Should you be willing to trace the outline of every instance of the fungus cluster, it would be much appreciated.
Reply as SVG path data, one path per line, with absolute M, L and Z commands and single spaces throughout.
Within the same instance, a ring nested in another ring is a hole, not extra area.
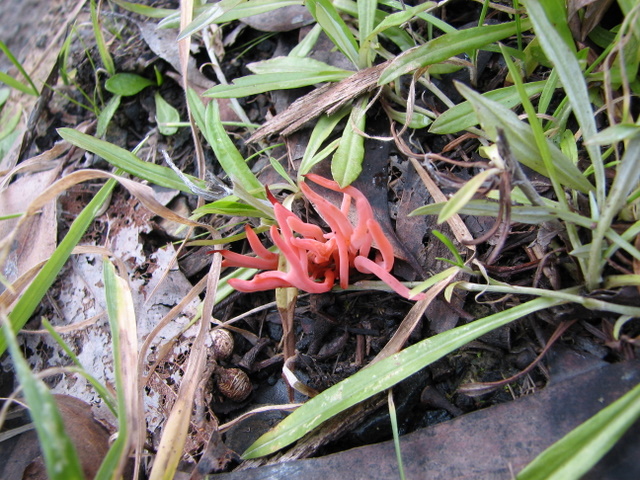
M 349 186 L 342 188 L 335 182 L 315 174 L 307 174 L 306 179 L 326 188 L 343 194 L 341 208 L 335 206 L 313 190 L 304 182 L 300 182 L 300 189 L 329 227 L 330 232 L 323 231 L 319 226 L 305 222 L 277 201 L 267 188 L 268 199 L 273 203 L 276 224 L 271 226 L 269 233 L 280 253 L 286 260 L 286 271 L 279 270 L 279 255 L 268 250 L 260 241 L 250 226 L 246 225 L 245 230 L 249 244 L 256 256 L 243 255 L 226 250 L 221 251 L 224 258 L 223 266 L 256 268 L 264 271 L 256 275 L 250 280 L 230 279 L 229 284 L 238 291 L 247 292 L 270 290 L 281 287 L 294 287 L 310 293 L 323 293 L 331 290 L 337 281 L 342 289 L 348 286 L 350 273 L 354 270 L 363 274 L 373 274 L 402 296 L 414 300 L 422 298 L 423 294 L 410 296 L 410 290 L 390 273 L 394 262 L 393 248 L 374 217 L 372 208 L 366 197 L 355 187 Z M 347 216 L 354 202 L 357 222 L 353 225 Z

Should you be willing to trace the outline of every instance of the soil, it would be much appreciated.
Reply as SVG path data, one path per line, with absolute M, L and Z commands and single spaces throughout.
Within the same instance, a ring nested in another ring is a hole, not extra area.
M 546 358 L 528 369 L 543 351 L 558 355 L 570 353 L 600 365 L 632 359 L 639 353 L 631 344 L 611 341 L 613 319 L 571 305 L 526 317 L 476 340 L 397 385 L 393 390 L 401 436 L 541 391 L 553 379 Z M 183 234 L 175 225 L 140 206 L 125 188 L 117 187 L 108 206 L 94 221 L 79 244 L 108 247 L 126 265 L 138 315 L 138 336 L 141 343 L 155 327 L 206 276 L 211 260 L 210 247 L 180 247 Z M 301 382 L 321 392 L 366 366 L 390 340 L 415 303 L 392 293 L 373 291 L 345 291 L 316 295 L 300 294 L 295 307 L 295 372 Z M 268 306 L 234 323 L 234 353 L 220 364 L 228 368 L 241 368 L 249 374 L 253 393 L 246 399 L 236 402 L 221 395 L 211 377 L 201 398 L 201 417 L 194 419 L 181 468 L 185 475 L 207 456 L 213 429 L 258 406 L 303 401 L 306 397 L 287 388 L 283 380 L 282 323 L 271 292 L 232 295 L 214 308 L 214 318 L 223 322 L 259 307 Z M 170 44 L 150 33 L 153 21 L 105 4 L 105 23 L 112 34 L 109 45 L 117 70 L 154 78 L 156 70 L 165 80 L 162 86 L 124 99 L 108 128 L 105 139 L 129 151 L 150 135 L 137 157 L 162 164 L 160 149 L 166 149 L 182 172 L 198 175 L 190 131 L 182 127 L 173 137 L 158 134 L 153 96 L 157 92 L 186 118 L 186 107 Z M 408 217 L 410 211 L 433 200 L 407 159 L 390 141 L 367 140 L 368 162 L 355 185 L 370 199 L 378 220 L 392 239 L 399 262 L 393 273 L 409 282 L 443 270 L 454 256 L 430 233 L 436 228 L 452 239 L 451 229 L 426 216 Z M 58 327 L 87 322 L 83 329 L 71 329 L 64 336 L 88 371 L 110 383 L 114 380 L 100 254 L 73 255 L 25 328 L 39 331 L 42 316 Z M 55 129 L 84 125 L 92 134 L 94 113 L 77 105 L 85 100 L 79 90 L 110 99 L 104 88 L 105 75 L 95 75 L 102 65 L 89 27 L 79 27 L 67 61 L 69 70 L 75 70 L 75 86 L 57 81 L 49 99 L 30 120 L 34 132 L 7 156 L 18 164 L 51 151 L 61 139 Z M 164 423 L 176 397 L 196 329 L 188 325 L 197 312 L 197 295 L 152 343 L 146 365 L 156 364 L 144 388 L 147 413 L 147 449 L 156 452 Z M 33 45 L 60 44 L 54 33 L 65 24 L 76 2 L 33 1 L 0 3 L 0 37 L 25 65 L 30 65 Z M 488 270 L 495 278 L 517 285 L 560 288 L 572 285 L 574 266 L 568 258 L 541 267 L 530 246 L 538 236 L 538 226 L 513 224 L 505 244 Z M 213 38 L 225 52 L 222 67 L 229 80 L 249 73 L 246 64 L 284 54 L 305 27 L 289 22 L 290 31 L 263 32 L 237 21 L 224 26 Z M 521 303 L 524 299 L 486 294 L 481 299 L 460 293 L 449 303 L 440 297 L 429 307 L 408 339 L 407 345 Z M 330 437 L 298 456 L 321 456 L 392 439 L 386 398 L 374 398 Z M 102 184 L 89 182 L 74 186 L 60 196 L 50 218 L 51 234 L 61 240 L 73 221 Z M 422 129 L 403 139 L 459 161 L 480 161 L 477 138 L 433 135 Z M 94 416 L 112 433 L 116 426 L 97 394 L 79 377 L 59 374 L 45 379 L 53 392 L 79 398 L 93 407 Z M 67 357 L 47 334 L 21 335 L 23 352 L 35 370 L 70 364 Z M 229 429 L 222 437 L 227 448 L 239 454 L 286 414 L 272 411 Z M 306 91 L 296 91 L 259 95 L 240 101 L 252 122 L 262 124 Z M 50 163 L 56 173 L 47 182 L 82 168 L 111 169 L 104 160 L 72 148 Z M 503 85 L 507 71 L 498 54 L 485 54 L 475 88 L 482 92 Z M 287 136 L 286 145 L 269 153 L 292 172 L 309 135 L 307 128 Z M 154 187 L 156 198 L 171 209 L 188 216 L 199 203 L 196 196 Z M 481 4 L 453 1 L 442 13 L 452 25 L 461 26 L 478 20 Z M 193 61 L 200 64 L 203 89 L 214 85 L 215 75 L 207 64 L 204 43 L 194 40 Z M 456 102 L 461 100 L 453 81 L 471 82 L 465 70 L 437 78 L 437 86 Z M 223 237 L 237 233 L 243 219 L 210 215 L 202 220 L 218 228 Z M 390 136 L 390 128 L 380 108 L 374 106 L 370 113 L 371 136 Z M 261 149 L 258 145 L 245 142 L 250 133 L 238 128 L 229 131 L 245 158 Z M 473 236 L 480 237 L 492 227 L 494 219 L 470 217 L 464 219 Z M 264 157 L 251 165 L 266 185 L 278 178 Z M 8 396 L 14 387 L 10 358 L 3 357 L 2 396 Z M 230 455 L 209 473 L 257 465 Z M 443 178 L 467 179 L 471 174 L 467 170 L 439 164 Z M 495 240 L 478 245 L 478 258 L 485 261 L 497 249 Z M 214 175 L 223 176 L 212 151 L 206 150 L 207 169 Z M 425 105 L 439 112 L 445 109 L 438 100 L 419 91 Z M 318 57 L 337 62 L 335 53 L 318 45 Z M 42 11 L 39 37 L 32 35 L 35 11 Z M 277 18 L 263 19 L 260 28 L 274 30 Z M 512 378 L 513 382 L 485 389 L 482 384 Z M 568 329 L 550 345 L 553 333 L 568 323 Z M 454 183 L 443 182 L 444 194 L 456 192 Z M 87 6 L 77 13 L 78 22 L 88 20 Z M 236 120 L 225 104 L 222 109 L 224 120 Z M 175 8 L 177 2 L 153 2 L 154 6 Z M 13 72 L 13 67 L 0 58 L 0 70 Z M 630 301 L 637 303 L 637 292 L 628 292 Z M 316 172 L 327 174 L 328 165 L 320 165 Z M 295 205 L 301 215 L 309 211 L 301 205 Z M 532 74 L 541 78 L 547 73 L 541 69 Z

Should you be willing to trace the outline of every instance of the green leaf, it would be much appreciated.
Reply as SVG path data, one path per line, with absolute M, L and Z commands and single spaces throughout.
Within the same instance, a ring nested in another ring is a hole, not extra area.
M 205 114 L 204 125 L 198 125 L 214 152 L 218 161 L 223 169 L 232 181 L 239 184 L 245 189 L 249 191 L 253 190 L 259 192 L 259 196 L 264 195 L 263 186 L 253 173 L 246 163 L 244 159 L 227 134 L 220 119 L 219 107 L 217 101 L 213 100 L 205 107 Z
M 98 117 L 97 125 L 96 130 L 96 136 L 100 138 L 104 137 L 106 133 L 108 126 L 112 119 L 120 104 L 122 96 L 118 95 L 114 95 L 108 102 L 106 106 L 103 108 Z
M 75 219 L 69 230 L 52 255 L 35 277 L 33 281 L 16 303 L 9 315 L 10 324 L 14 332 L 18 332 L 24 326 L 36 309 L 47 291 L 51 286 L 76 245 L 80 240 L 93 220 L 105 201 L 109 198 L 112 191 L 116 184 L 115 180 L 109 179 Z M 7 345 L 5 335 L 0 335 L 0 356 L 4 353 Z
M 450 108 L 442 114 L 434 121 L 428 131 L 435 134 L 444 134 L 455 133 L 469 128 L 479 123 L 478 118 L 470 102 L 466 101 Z M 488 99 L 499 103 L 505 107 L 511 109 L 521 103 L 516 86 L 510 86 L 484 93 L 482 96 Z M 528 96 L 532 96 L 541 92 L 544 88 L 547 82 L 545 81 L 524 84 Z
M 358 46 L 353 35 L 333 5 L 329 0 L 307 0 L 306 5 L 308 9 L 317 22 L 321 25 L 323 30 L 336 46 L 354 65 L 358 65 Z
M 619 142 L 628 140 L 640 132 L 640 126 L 633 124 L 618 124 L 606 128 L 584 142 L 585 144 L 602 145 L 610 145 Z
M 303 436 L 328 419 L 366 399 L 387 389 L 449 353 L 486 333 L 539 310 L 565 303 L 565 300 L 543 298 L 539 298 L 512 308 L 428 338 L 366 368 L 321 393 L 307 402 L 287 417 L 281 423 L 254 442 L 243 455 L 244 458 L 254 458 L 270 454 L 290 444 Z
M 338 147 L 332 159 L 331 168 L 333 178 L 341 187 L 345 187 L 354 181 L 358 177 L 362 170 L 362 163 L 364 159 L 364 137 L 359 133 L 365 131 L 366 119 L 366 115 L 364 109 L 368 101 L 369 95 L 364 95 L 359 101 L 357 106 L 352 109 L 350 115 L 349 120 L 345 128 Z
M 37 432 L 40 447 L 43 455 L 48 477 L 52 480 L 82 480 L 84 476 L 74 446 L 65 432 L 64 425 L 53 396 L 43 381 L 37 378 L 31 371 L 27 362 L 22 355 L 13 331 L 2 316 L 2 329 L 3 337 L 7 342 L 17 376 L 23 389 L 24 396 L 29 407 L 29 411 Z
M 466 182 L 464 186 L 458 190 L 458 192 L 449 199 L 444 207 L 441 211 L 438 218 L 438 223 L 442 223 L 460 211 L 473 197 L 476 193 L 489 178 L 500 173 L 500 170 L 496 168 L 491 168 L 481 172 Z
M 118 73 L 106 80 L 105 87 L 108 91 L 116 95 L 127 96 L 135 95 L 145 88 L 156 84 L 152 81 L 139 75 L 131 73 Z
M 316 155 L 326 140 L 333 132 L 337 124 L 351 111 L 351 107 L 344 107 L 330 115 L 322 115 L 317 121 L 311 134 L 300 164 L 299 171 L 299 175 L 303 175 L 309 172 L 313 166 L 319 160 Z
M 298 73 L 271 73 L 267 74 L 251 75 L 235 79 L 231 85 L 227 85 L 221 84 L 213 87 L 205 92 L 204 95 L 216 98 L 238 98 L 276 90 L 290 89 L 313 85 L 319 83 L 339 81 L 353 73 L 322 72 L 314 74 L 300 72 Z
M 555 67 L 572 109 L 581 128 L 583 138 L 588 139 L 596 135 L 597 129 L 586 83 L 579 63 L 575 53 L 555 30 L 547 17 L 540 2 L 530 1 L 525 4 L 542 49 Z M 594 169 L 597 201 L 599 205 L 603 205 L 606 192 L 606 182 L 602 158 L 599 147 L 592 145 L 586 145 Z
M 394 59 L 391 63 L 382 73 L 378 82 L 381 85 L 387 84 L 402 75 L 410 73 L 420 68 L 443 61 L 470 50 L 480 49 L 490 44 L 504 39 L 516 33 L 519 29 L 515 21 L 501 24 L 476 27 L 445 34 L 422 45 L 405 52 Z M 520 21 L 520 30 L 526 30 L 530 28 L 530 23 L 527 19 Z
M 70 128 L 62 128 L 57 130 L 62 138 L 74 145 L 96 154 L 115 166 L 133 175 L 151 182 L 157 185 L 190 193 L 191 191 L 174 171 L 170 168 L 143 161 L 131 152 L 110 143 L 82 133 Z M 189 179 L 197 185 L 204 187 L 202 182 L 197 178 L 187 175 Z
M 27 94 L 38 96 L 39 92 L 31 78 L 24 69 L 22 65 L 15 57 L 3 41 L 0 40 L 0 49 L 7 57 L 12 64 L 17 68 L 20 73 L 27 81 L 29 85 L 28 86 L 11 77 L 3 72 L 0 72 L 0 81 Z
M 250 217 L 267 217 L 262 211 L 244 203 L 240 202 L 238 197 L 234 196 L 229 196 L 204 205 L 197 209 L 192 213 L 197 217 L 208 214 L 214 214 L 231 216 Z
M 256 74 L 278 74 L 305 73 L 310 75 L 329 74 L 343 75 L 341 79 L 353 74 L 353 71 L 342 69 L 312 58 L 304 58 L 288 56 L 281 56 L 267 60 L 248 64 L 247 67 L 250 71 Z
M 497 128 L 503 128 L 511 150 L 517 160 L 528 167 L 546 176 L 549 175 L 536 145 L 534 135 L 529 125 L 519 120 L 518 116 L 506 107 L 479 94 L 463 84 L 456 84 L 457 88 L 467 100 L 471 102 L 485 132 L 492 141 L 497 141 Z M 559 181 L 564 185 L 582 192 L 588 192 L 594 188 L 575 165 L 550 141 L 546 140 L 551 155 L 553 159 Z
M 164 18 L 174 13 L 177 10 L 171 9 L 167 9 L 150 7 L 145 5 L 129 2 L 122 0 L 111 0 L 115 3 L 126 10 L 151 18 Z
M 585 474 L 596 464 L 640 417 L 640 384 L 619 399 L 602 410 L 544 451 L 517 475 L 517 480 L 577 480 Z
M 115 75 L 115 64 L 107 46 L 102 33 L 102 29 L 100 19 L 96 5 L 95 0 L 91 0 L 90 5 L 90 14 L 97 47 L 104 67 L 109 75 Z
M 163 99 L 159 92 L 156 92 L 154 96 L 156 109 L 156 120 L 158 124 L 158 129 L 161 134 L 169 136 L 174 134 L 178 131 L 178 127 L 167 125 L 168 124 L 175 124 L 180 122 L 180 115 L 177 109 L 176 109 Z
M 222 0 L 219 2 L 211 5 L 207 5 L 205 9 L 180 33 L 177 39 L 178 41 L 192 35 L 207 26 L 214 23 L 225 13 L 232 10 L 242 3 L 246 2 L 246 0 Z
M 534 225 L 558 219 L 556 214 L 552 214 L 550 210 L 543 207 L 527 206 L 520 206 L 516 205 L 512 207 L 511 220 L 514 222 Z M 473 200 L 465 204 L 459 213 L 467 215 L 496 217 L 499 210 L 499 206 L 498 202 L 482 199 Z M 448 202 L 443 202 L 426 205 L 418 208 L 411 212 L 409 216 L 420 215 L 435 215 L 440 213 L 443 208 L 447 206 Z

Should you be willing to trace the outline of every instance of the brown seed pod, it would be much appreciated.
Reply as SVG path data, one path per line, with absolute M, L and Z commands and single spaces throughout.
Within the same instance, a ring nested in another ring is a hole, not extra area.
M 215 374 L 215 378 L 219 391 L 226 397 L 236 402 L 241 402 L 247 398 L 252 392 L 252 384 L 247 374 L 239 368 L 229 368 L 217 367 Z
M 216 329 L 211 332 L 213 356 L 214 356 L 216 360 L 221 360 L 230 357 L 233 352 L 234 346 L 234 340 L 232 334 L 228 330 L 222 329 Z

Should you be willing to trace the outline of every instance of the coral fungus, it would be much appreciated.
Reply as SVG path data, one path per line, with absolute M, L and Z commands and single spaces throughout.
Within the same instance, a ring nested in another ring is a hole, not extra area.
M 336 182 L 314 174 L 308 174 L 305 178 L 323 187 L 343 194 L 341 208 L 335 206 L 310 188 L 304 181 L 299 188 L 330 228 L 330 232 L 325 232 L 317 225 L 306 223 L 278 202 L 267 189 L 268 198 L 272 202 L 277 224 L 270 227 L 270 236 L 282 256 L 286 259 L 287 271 L 278 270 L 279 255 L 270 251 L 261 244 L 255 232 L 247 225 L 245 229 L 249 245 L 257 256 L 242 255 L 226 250 L 220 251 L 225 256 L 223 266 L 256 268 L 265 271 L 255 275 L 252 280 L 230 279 L 229 284 L 238 291 L 248 292 L 268 290 L 280 287 L 294 287 L 312 293 L 323 293 L 329 291 L 337 280 L 342 289 L 348 286 L 350 273 L 354 270 L 364 274 L 373 274 L 402 296 L 416 300 L 423 298 L 423 293 L 411 297 L 409 289 L 390 274 L 394 261 L 393 248 L 375 219 L 369 201 L 360 191 L 351 186 L 341 188 Z M 353 201 L 358 221 L 353 225 L 347 217 Z

